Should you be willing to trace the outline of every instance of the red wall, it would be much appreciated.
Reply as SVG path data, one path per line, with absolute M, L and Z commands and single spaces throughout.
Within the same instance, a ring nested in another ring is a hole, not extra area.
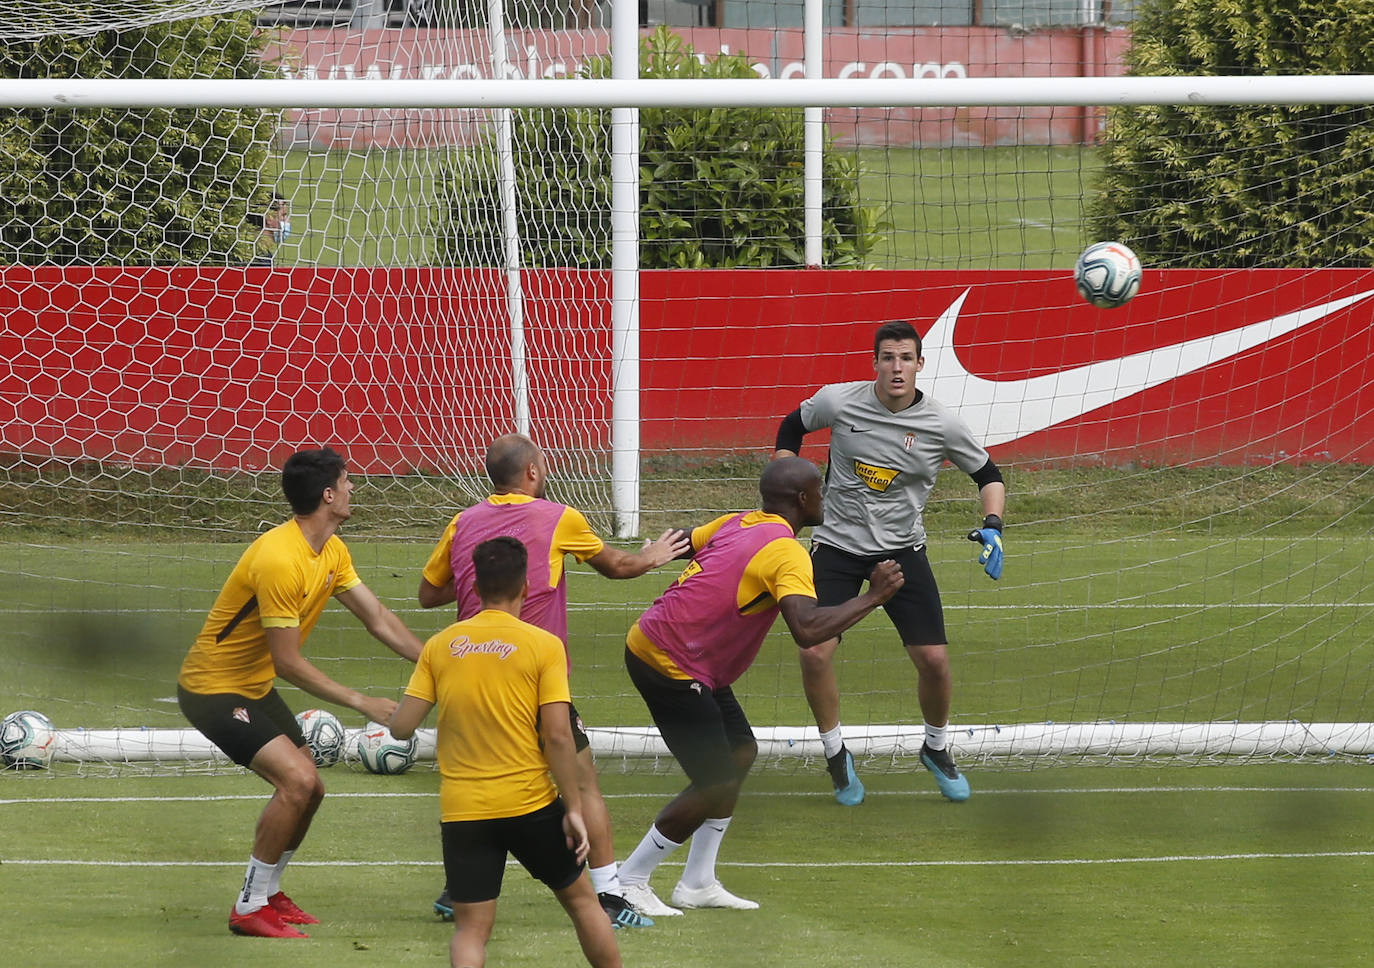
M 256 469 L 274 465 L 300 445 L 332 441 L 362 470 L 377 472 L 450 467 L 457 449 L 479 452 L 491 435 L 511 428 L 510 337 L 500 272 L 431 269 L 357 270 L 140 268 L 42 269 L 0 268 L 0 451 L 25 455 Z M 1355 294 L 1374 293 L 1374 270 L 1147 271 L 1144 292 L 1124 309 L 1101 312 L 1081 302 L 1064 272 L 720 271 L 645 271 L 641 283 L 641 433 L 645 452 L 687 454 L 770 449 L 778 419 L 823 382 L 869 377 L 873 326 L 892 317 L 913 319 L 924 334 L 965 293 L 954 338 L 954 363 L 976 377 L 1007 383 L 1202 339 Z M 1266 463 L 1275 460 L 1374 462 L 1374 303 L 1371 296 L 1339 310 L 1315 312 L 1293 331 L 1098 407 L 1059 402 L 1083 413 L 991 448 L 1002 461 Z M 610 405 L 609 280 L 604 272 L 549 271 L 525 273 L 527 335 L 535 436 L 570 446 L 605 446 Z M 1049 400 L 1036 398 L 998 412 L 1026 426 L 1044 425 Z M 963 394 L 947 381 L 938 395 L 956 406 Z M 1120 380 L 1142 386 L 1147 374 L 1127 370 Z M 1168 358 L 1147 363 L 1151 371 L 1168 371 Z

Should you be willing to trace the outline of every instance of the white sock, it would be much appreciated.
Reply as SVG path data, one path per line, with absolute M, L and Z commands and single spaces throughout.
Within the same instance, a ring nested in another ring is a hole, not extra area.
M 267 864 L 251 856 L 249 862 L 242 891 L 235 905 L 235 912 L 239 914 L 248 914 L 260 909 L 266 905 L 268 895 L 266 889 L 275 865 Z
M 266 896 L 271 897 L 280 891 L 280 881 L 285 868 L 294 854 L 294 850 L 284 850 L 280 860 L 272 869 L 266 889 Z
M 646 884 L 653 871 L 665 858 L 682 845 L 664 836 L 655 826 L 651 825 L 649 830 L 639 844 L 619 869 L 619 880 L 623 886 L 632 886 Z
M 824 755 L 828 758 L 838 754 L 843 747 L 842 729 L 839 723 L 834 728 L 820 733 Z
M 608 893 L 620 896 L 621 890 L 617 864 L 613 859 L 609 864 L 596 868 L 588 867 L 594 891 L 599 894 Z
M 924 723 L 925 737 L 925 743 L 933 750 L 939 751 L 945 749 L 947 745 L 947 726 L 936 727 L 928 723 Z
M 681 883 L 688 888 L 697 889 L 704 888 L 716 882 L 715 865 L 719 847 L 731 821 L 732 817 L 706 819 L 693 835 Z

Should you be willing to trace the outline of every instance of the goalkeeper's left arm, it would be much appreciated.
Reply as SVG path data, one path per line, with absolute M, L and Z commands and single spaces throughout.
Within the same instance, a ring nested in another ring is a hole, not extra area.
M 989 459 L 986 464 L 971 476 L 979 488 L 979 495 L 984 517 L 982 526 L 969 532 L 968 539 L 982 545 L 978 560 L 990 578 L 996 580 L 1001 577 L 1004 557 L 1002 533 L 1006 493 L 1005 484 L 996 465 Z
M 774 460 L 785 457 L 798 456 L 801 448 L 804 435 L 808 432 L 803 421 L 800 408 L 787 415 L 781 422 L 775 440 Z

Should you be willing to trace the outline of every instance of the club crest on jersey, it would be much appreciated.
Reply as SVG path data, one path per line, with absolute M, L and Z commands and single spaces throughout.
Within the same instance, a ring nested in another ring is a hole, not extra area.
M 871 489 L 878 492 L 885 492 L 900 471 L 876 466 L 854 459 L 854 468 L 856 475 Z
M 904 449 L 908 452 L 910 452 L 916 440 L 916 436 L 914 432 L 909 432 L 905 435 L 903 443 Z
M 698 561 L 692 560 L 683 570 L 677 579 L 676 583 L 680 585 L 691 576 L 699 573 L 703 570 Z

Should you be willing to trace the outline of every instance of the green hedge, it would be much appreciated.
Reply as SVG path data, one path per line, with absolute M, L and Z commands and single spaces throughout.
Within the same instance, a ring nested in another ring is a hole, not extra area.
M 1094 236 L 1128 242 L 1153 266 L 1368 266 L 1374 259 L 1374 106 L 1342 106 L 1238 106 L 1118 107 L 1109 113 L 1102 155 L 1106 166 L 1087 211 Z M 1140 76 L 1325 74 L 1374 73 L 1374 3 L 1331 0 L 1144 0 L 1139 9 L 1128 59 L 1129 73 Z
M 154 264 L 243 262 L 251 255 L 251 231 L 245 231 L 245 217 L 266 207 L 268 145 L 279 124 L 276 115 L 258 110 L 132 109 L 29 109 L 9 112 L 0 134 L 5 163 L 0 168 L 0 264 Z M 265 74 L 261 53 L 266 37 L 256 31 L 252 13 L 242 12 L 85 36 L 50 36 L 34 41 L 13 41 L 0 45 L 0 78 L 250 78 Z
M 803 266 L 803 110 L 757 107 L 699 109 L 643 108 L 640 112 L 641 266 L 645 268 Z M 603 109 L 520 109 L 512 113 L 519 233 L 524 264 L 533 267 L 607 267 L 610 263 L 610 112 Z M 436 263 L 452 265 L 502 265 L 501 213 L 495 124 L 477 147 L 460 151 L 444 165 L 439 181 L 439 212 L 432 229 Z M 860 169 L 851 156 L 828 150 L 824 163 L 823 256 L 827 266 L 862 266 L 879 238 L 883 211 L 860 204 Z M 640 43 L 642 78 L 758 78 L 746 56 L 722 54 L 700 60 L 679 36 L 662 27 Z M 587 77 L 610 77 L 610 58 L 595 58 L 583 70 Z

